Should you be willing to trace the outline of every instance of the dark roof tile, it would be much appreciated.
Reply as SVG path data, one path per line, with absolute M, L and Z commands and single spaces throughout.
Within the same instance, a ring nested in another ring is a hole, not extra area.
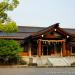
M 43 29 L 45 28 L 43 27 L 31 27 L 23 26 L 19 26 L 19 32 L 37 32 Z
M 16 37 L 20 37 L 24 39 L 24 38 L 28 37 L 34 33 L 38 32 L 39 34 L 39 31 L 43 32 L 47 30 L 49 28 L 54 27 L 52 26 L 45 28 L 47 27 L 31 27 L 23 26 L 19 26 L 19 31 L 17 33 L 13 33 L 7 34 L 3 32 L 0 32 L 0 36 L 2 37 L 3 36 L 7 36 L 8 37 L 9 36 L 18 38 Z M 75 35 L 75 29 L 66 28 L 62 28 L 67 32 Z

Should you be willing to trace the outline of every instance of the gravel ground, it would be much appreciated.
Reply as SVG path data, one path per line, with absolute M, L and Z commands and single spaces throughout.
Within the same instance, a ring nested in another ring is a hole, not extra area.
M 61 67 L 58 67 L 54 68 L 0 68 L 0 75 L 75 75 L 75 67 L 65 67 L 59 68 Z

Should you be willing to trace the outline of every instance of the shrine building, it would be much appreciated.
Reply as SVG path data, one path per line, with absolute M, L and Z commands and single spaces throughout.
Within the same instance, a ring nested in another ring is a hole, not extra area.
M 23 56 L 30 56 L 28 57 L 32 56 L 36 56 L 34 57 L 39 56 L 37 57 L 46 56 L 60 56 L 62 57 L 67 56 L 71 56 L 75 55 L 75 29 L 67 28 L 60 28 L 59 23 L 55 23 L 57 24 L 54 24 L 48 27 L 33 27 L 19 26 L 19 31 L 17 33 L 7 34 L 3 32 L 0 32 L 0 39 L 7 39 L 12 40 L 10 39 L 16 40 L 20 43 L 23 49 L 23 52 L 20 54 Z

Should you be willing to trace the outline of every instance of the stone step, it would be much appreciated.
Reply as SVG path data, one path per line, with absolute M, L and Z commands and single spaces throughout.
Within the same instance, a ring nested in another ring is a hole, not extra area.
M 64 57 L 64 61 L 65 60 L 70 64 L 75 63 L 75 57 Z
M 53 57 L 47 56 L 43 56 L 41 57 L 34 57 L 28 58 L 30 57 L 24 57 L 21 59 L 25 60 L 29 65 L 30 60 L 31 62 L 31 63 L 35 63 L 39 66 L 47 66 L 45 65 L 50 66 L 71 66 L 71 64 L 75 63 L 75 55 L 74 57 L 70 56 L 72 57 Z M 33 59 L 32 60 L 30 59 L 32 58 Z
M 67 64 L 67 62 L 62 58 L 48 58 L 48 60 L 51 64 L 52 63 L 53 66 L 69 66 L 69 64 Z
M 42 59 L 41 58 L 37 58 L 37 64 L 38 66 L 42 66 L 43 64 L 42 63 Z

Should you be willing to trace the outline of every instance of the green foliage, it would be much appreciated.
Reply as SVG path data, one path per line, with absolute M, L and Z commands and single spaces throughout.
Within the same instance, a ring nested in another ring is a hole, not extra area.
M 9 61 L 9 60 L 13 61 L 17 60 L 15 61 L 19 60 L 19 53 L 22 52 L 22 47 L 21 49 L 20 44 L 13 40 L 5 40 L 1 39 L 0 42 L 0 62 L 5 63 Z M 3 61 L 2 62 L 2 60 L 3 60 Z M 12 62 L 11 61 L 11 63 L 12 63 Z
M 9 32 L 13 33 L 11 32 L 17 32 L 18 31 L 18 27 L 17 27 L 15 22 L 9 22 L 9 24 L 8 22 L 5 30 L 7 30 L 5 32 L 9 33 Z
M 8 33 L 17 32 L 18 30 L 18 26 L 17 28 L 16 23 L 11 20 L 8 16 L 7 11 L 11 11 L 15 9 L 19 3 L 19 1 L 17 0 L 2 0 L 4 1 L 0 2 L 0 31 L 2 31 Z M 11 40 L 6 40 L 0 39 L 0 63 L 4 63 L 8 62 L 11 63 L 15 61 L 15 62 L 19 59 L 19 55 L 18 55 L 20 51 L 21 53 L 22 49 L 21 50 L 19 43 L 15 42 L 17 41 Z
M 17 0 L 2 0 L 4 1 L 0 2 L 0 22 L 3 23 L 8 19 L 7 11 L 15 10 L 13 9 L 16 8 L 19 3 L 19 1 Z
M 16 23 L 11 20 L 8 16 L 7 11 L 12 11 L 13 10 L 18 6 L 19 2 L 18 0 L 2 0 L 4 1 L 0 2 L 0 31 L 3 31 L 8 33 L 11 32 L 17 32 L 18 30 L 18 26 L 17 28 Z
M 21 49 L 19 43 L 15 42 L 17 41 L 11 40 L 6 40 L 0 39 L 0 56 L 11 56 L 16 55 L 20 52 L 23 50 Z
M 4 1 L 0 2 L 0 12 L 4 10 L 4 11 L 9 10 L 10 11 L 15 9 L 13 8 L 16 8 L 18 6 L 19 2 L 19 0 L 2 0 Z
M 0 31 L 7 32 L 5 33 L 10 33 L 17 32 L 18 31 L 18 27 L 17 27 L 15 22 L 9 22 L 5 24 L 0 24 Z

